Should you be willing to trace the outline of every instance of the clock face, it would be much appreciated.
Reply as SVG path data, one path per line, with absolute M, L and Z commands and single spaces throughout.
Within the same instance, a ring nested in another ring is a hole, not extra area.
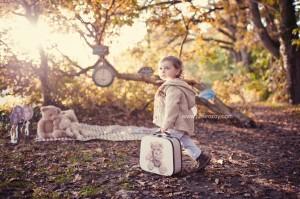
M 138 74 L 142 74 L 141 75 L 149 77 L 152 76 L 153 72 L 153 69 L 150 67 L 143 67 L 139 69 Z
M 94 70 L 93 76 L 92 76 L 94 81 L 96 84 L 97 85 L 101 87 L 106 87 L 112 84 L 112 83 L 114 79 L 114 75 L 112 70 L 108 67 L 99 67 Z

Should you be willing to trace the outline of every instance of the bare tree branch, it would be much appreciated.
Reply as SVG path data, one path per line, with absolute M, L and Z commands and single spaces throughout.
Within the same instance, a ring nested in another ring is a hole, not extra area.
M 176 5 L 174 5 L 175 8 L 181 15 L 183 23 L 184 23 L 185 31 L 184 37 L 180 45 L 179 55 L 179 59 L 182 55 L 183 49 L 183 47 L 186 41 L 189 34 L 189 30 L 190 26 L 189 28 L 191 22 L 194 18 L 197 12 L 198 11 L 194 12 L 194 13 L 190 19 L 187 20 L 189 21 L 185 21 L 185 18 L 181 10 L 176 7 Z
M 222 48 L 231 52 L 235 52 L 234 48 L 228 46 L 222 45 L 220 45 L 220 48 Z
M 225 44 L 228 45 L 232 46 L 235 44 L 232 42 L 230 42 L 218 39 L 212 38 L 206 38 L 202 37 L 203 40 L 206 41 L 213 41 L 219 43 Z
M 108 15 L 110 10 L 111 10 L 115 2 L 115 0 L 112 0 L 110 7 L 105 11 L 105 19 L 101 30 L 99 36 L 98 40 L 98 44 L 101 44 L 102 42 L 103 37 L 104 33 L 108 20 L 109 15 Z
M 0 39 L 0 43 L 1 43 L 7 47 L 9 50 L 9 47 L 7 43 Z
M 149 8 L 157 7 L 165 5 L 172 5 L 185 2 L 186 1 L 178 0 L 174 0 L 170 1 L 165 1 L 152 4 L 151 5 L 151 1 L 150 4 L 146 5 L 143 6 L 138 9 L 139 11 L 144 10 L 151 9 Z
M 185 43 L 189 33 L 189 29 L 188 31 L 187 29 L 184 37 L 181 43 L 180 48 L 179 54 L 179 58 L 181 58 L 183 50 L 183 47 Z
M 192 18 L 191 21 L 195 24 L 201 23 L 206 21 L 208 20 L 207 17 L 209 14 L 218 10 L 222 10 L 225 8 L 221 7 L 216 7 L 208 9 L 208 11 L 200 13 L 202 15 L 197 16 L 197 18 Z M 212 20 L 214 19 L 209 19 Z
M 100 57 L 98 59 L 94 64 L 85 68 L 83 68 L 69 57 L 61 52 L 58 48 L 55 48 L 63 57 L 69 61 L 69 63 L 70 63 L 77 68 L 81 70 L 75 73 L 67 75 L 70 76 L 78 76 L 82 74 L 85 74 L 90 70 L 96 67 L 102 60 Z
M 64 54 L 56 47 L 54 48 L 66 59 L 74 66 L 81 70 L 83 70 L 83 69 L 79 64 L 74 61 L 68 56 Z
M 19 16 L 26 17 L 26 15 L 22 13 L 17 13 L 19 12 L 12 11 L 12 13 Z
M 221 28 L 217 28 L 217 30 L 225 35 L 230 39 L 233 41 L 236 41 L 236 38 L 228 32 L 225 30 Z
M 93 48 L 95 46 L 89 42 L 85 36 L 85 34 L 80 30 L 78 30 L 78 32 L 80 35 L 84 40 L 89 47 Z M 96 42 L 96 41 L 95 40 L 95 42 Z
M 98 28 L 93 24 L 89 22 L 85 22 L 79 14 L 76 14 L 75 17 L 76 18 L 79 20 L 80 20 L 81 23 L 83 23 L 90 34 L 92 36 L 96 36 L 94 35 L 98 32 Z M 89 26 L 90 26 L 94 29 L 92 31 Z
M 169 45 L 176 41 L 176 40 L 182 36 L 184 36 L 184 34 L 180 34 L 176 35 L 167 41 L 168 46 Z

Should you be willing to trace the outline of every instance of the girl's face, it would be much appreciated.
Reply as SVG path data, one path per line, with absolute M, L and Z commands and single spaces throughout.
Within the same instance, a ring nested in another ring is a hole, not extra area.
M 162 80 L 174 79 L 180 72 L 180 69 L 176 69 L 172 63 L 173 62 L 168 61 L 165 61 L 161 62 L 158 70 L 159 76 Z

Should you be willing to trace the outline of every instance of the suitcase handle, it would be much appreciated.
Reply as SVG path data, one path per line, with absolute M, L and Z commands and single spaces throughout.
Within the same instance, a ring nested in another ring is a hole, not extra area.
M 161 131 L 158 131 L 156 132 L 152 135 L 157 135 L 159 137 L 164 137 L 162 136 L 168 137 L 172 137 L 169 135 L 171 134 L 167 132 L 161 133 Z

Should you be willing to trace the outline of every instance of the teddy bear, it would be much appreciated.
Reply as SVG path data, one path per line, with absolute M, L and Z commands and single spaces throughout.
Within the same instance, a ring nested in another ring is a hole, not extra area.
M 147 164 L 149 170 L 153 170 L 154 168 L 158 168 L 160 174 L 164 174 L 167 170 L 168 169 L 164 166 L 162 164 L 163 152 L 162 154 L 163 147 L 161 143 L 157 142 L 152 142 L 150 146 L 151 146 L 151 150 L 147 156 L 146 155 L 146 159 L 149 161 L 148 166 Z
M 57 107 L 50 105 L 49 106 L 45 106 L 41 107 L 41 111 L 42 117 L 38 122 L 37 129 L 37 134 L 38 138 L 51 138 L 55 137 L 53 135 L 54 125 L 53 123 L 56 118 L 57 118 L 61 111 L 61 109 Z
M 66 136 L 78 139 L 82 139 L 83 138 L 79 130 L 79 123 L 77 118 L 73 110 L 69 109 L 71 110 L 61 111 L 61 112 L 54 120 L 54 129 L 53 133 L 55 137 L 62 137 Z
M 72 109 L 68 109 L 70 110 L 61 111 L 59 115 L 56 117 L 55 118 L 53 124 L 54 124 L 53 131 L 53 135 L 56 137 L 62 137 L 69 136 L 67 137 L 77 138 L 80 136 L 79 132 L 74 132 L 70 130 L 73 123 L 78 123 L 78 120 L 73 110 Z
M 68 130 L 72 125 L 74 123 L 78 123 L 78 120 L 73 110 L 72 109 L 63 111 L 59 108 L 51 105 L 47 106 L 45 106 L 41 107 L 42 118 L 39 120 L 38 125 L 37 134 L 39 138 L 56 138 L 65 137 L 67 136 L 76 138 L 81 136 L 77 135 L 76 132 Z

